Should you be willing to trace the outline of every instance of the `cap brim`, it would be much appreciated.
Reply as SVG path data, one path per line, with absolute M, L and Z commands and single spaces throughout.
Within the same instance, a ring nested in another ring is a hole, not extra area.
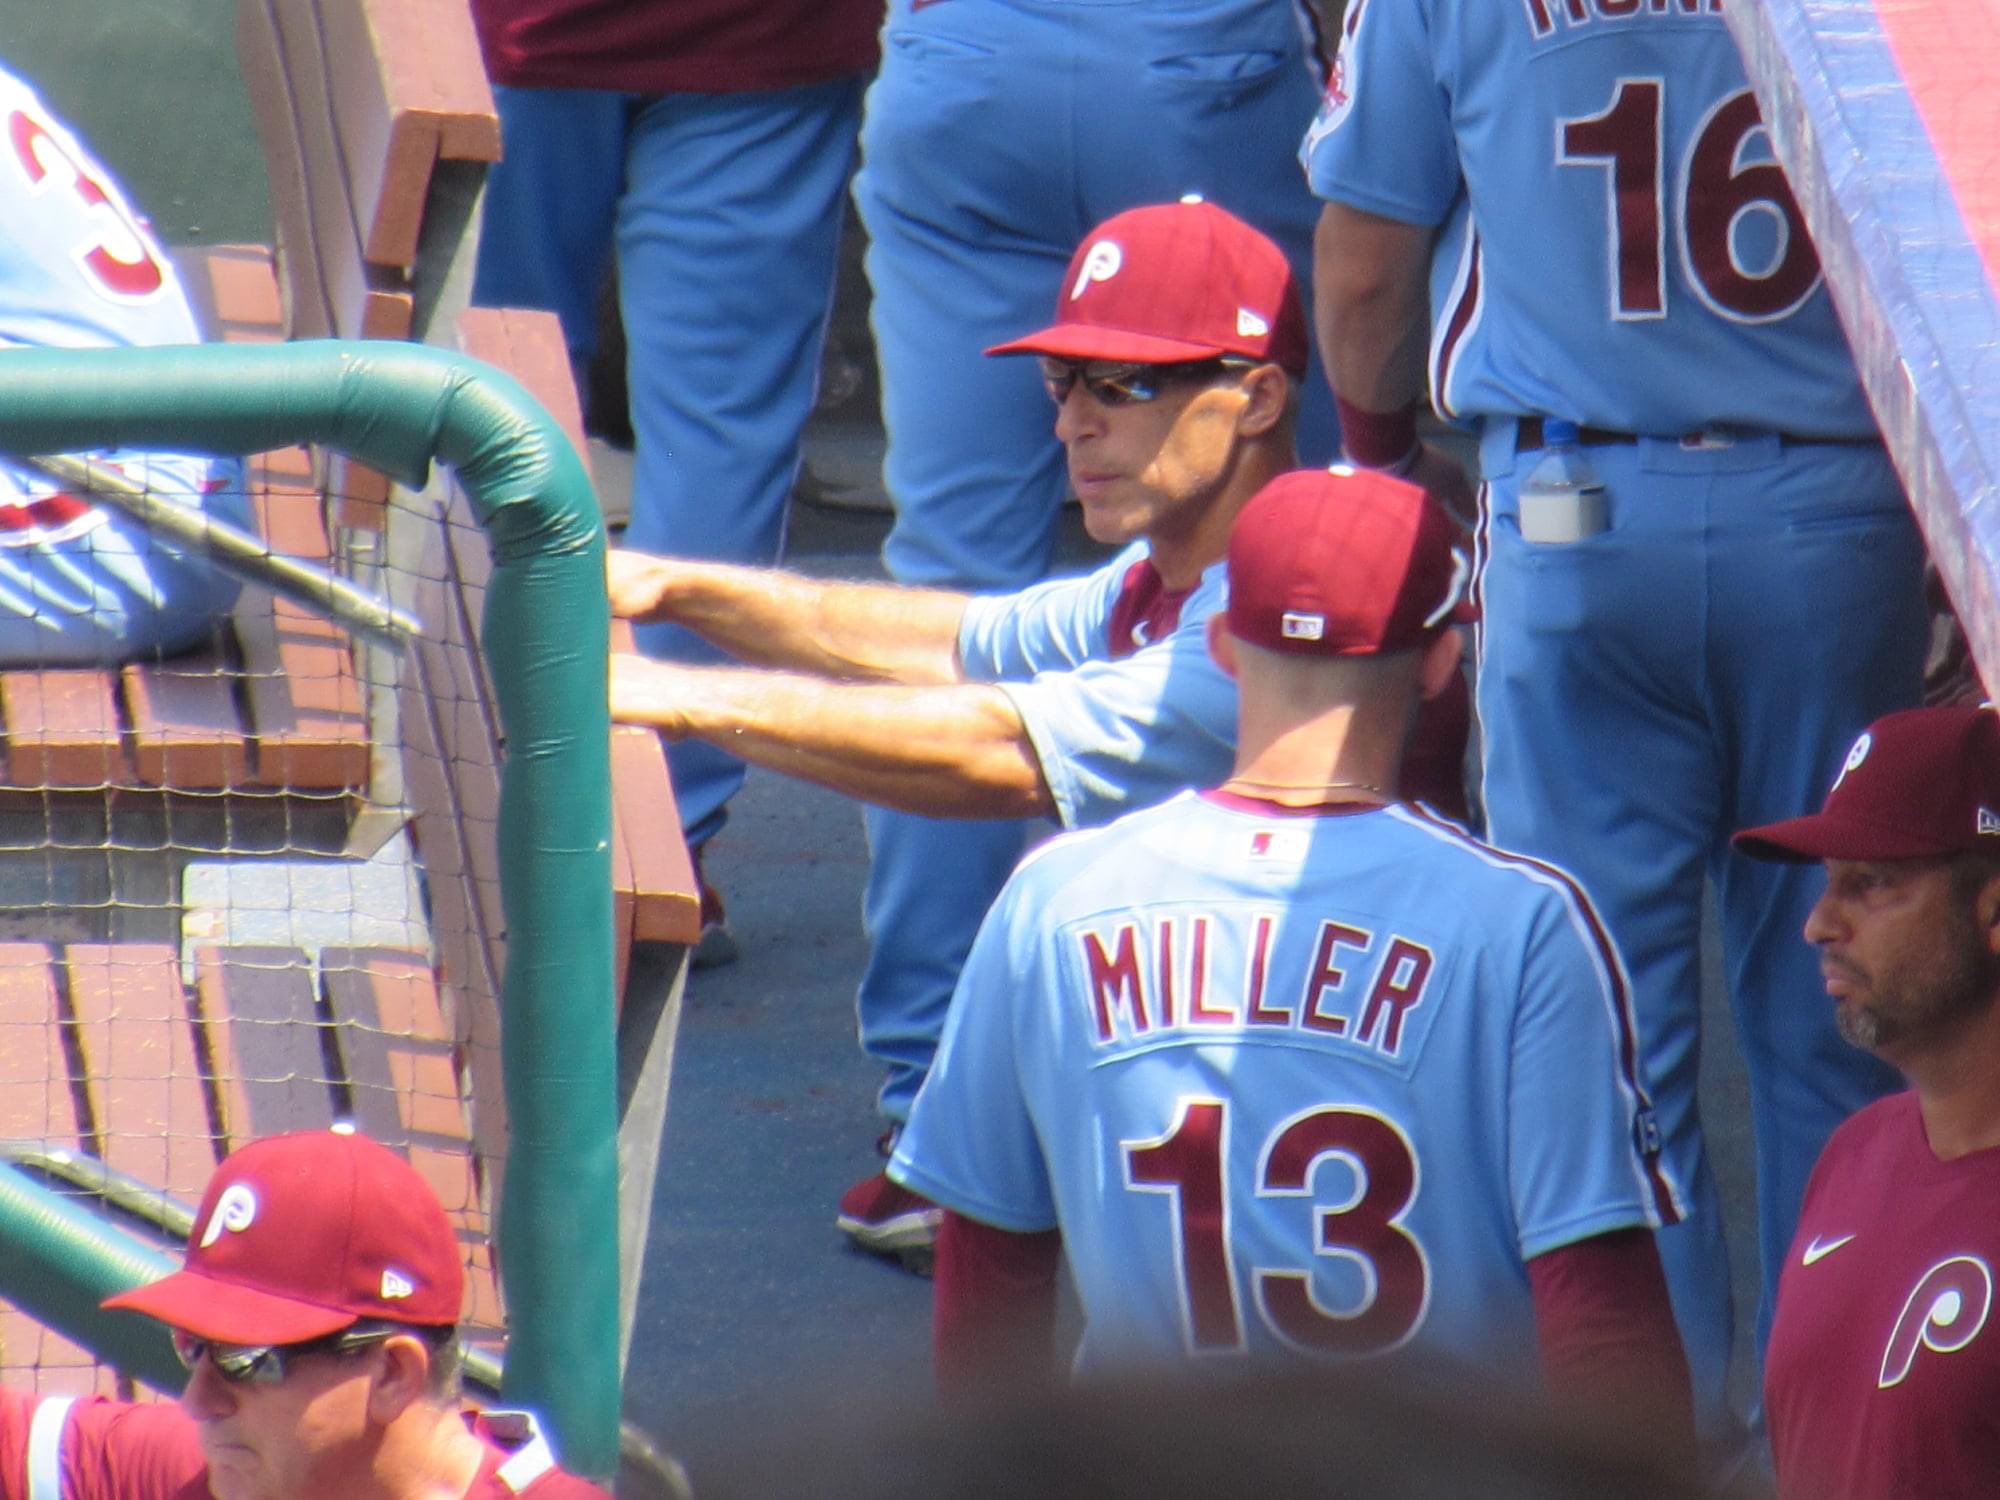
M 1732 847 L 1750 858 L 1783 863 L 1808 863 L 1830 858 L 1863 861 L 1934 857 L 1954 852 L 1952 848 L 1919 834 L 1822 812 L 1742 830 L 1731 837 Z
M 987 355 L 1044 354 L 1060 358 L 1123 361 L 1142 363 L 1169 363 L 1215 358 L 1229 352 L 1209 344 L 1078 323 L 1055 325 L 1022 338 L 989 347 L 984 351 Z
M 218 1342 L 255 1345 L 296 1343 L 345 1329 L 358 1320 L 354 1313 L 303 1302 L 182 1270 L 102 1301 L 103 1308 L 134 1311 L 191 1334 Z

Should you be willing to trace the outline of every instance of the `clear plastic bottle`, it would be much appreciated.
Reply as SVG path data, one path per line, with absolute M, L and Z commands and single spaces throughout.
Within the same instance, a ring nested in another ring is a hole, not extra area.
M 1534 543 L 1572 543 L 1604 531 L 1608 524 L 1605 488 L 1583 453 L 1578 425 L 1566 419 L 1550 418 L 1543 420 L 1544 453 L 1521 486 L 1518 495 L 1519 526 L 1523 540 Z

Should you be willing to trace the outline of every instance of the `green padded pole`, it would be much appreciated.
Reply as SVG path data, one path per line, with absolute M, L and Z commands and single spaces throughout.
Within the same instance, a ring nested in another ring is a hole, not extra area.
M 27 455 L 115 446 L 236 454 L 308 443 L 326 446 L 417 486 L 434 460 L 452 466 L 486 529 L 495 562 L 485 605 L 484 641 L 507 747 L 498 828 L 508 946 L 502 998 L 503 1062 L 511 1135 L 498 1236 L 511 1333 L 503 1397 L 543 1416 L 566 1467 L 598 1479 L 616 1470 L 620 1413 L 616 1116 L 604 539 L 601 521 L 582 463 L 549 415 L 511 377 L 466 357 L 409 344 L 318 341 L 283 344 L 74 351 L 37 349 L 0 351 L 0 453 Z
M 187 1377 L 162 1326 L 138 1314 L 100 1309 L 101 1300 L 177 1269 L 177 1261 L 125 1235 L 11 1164 L 0 1163 L 0 1241 L 20 1266 L 7 1277 L 6 1296 L 19 1308 L 133 1376 L 162 1391 L 178 1392 Z

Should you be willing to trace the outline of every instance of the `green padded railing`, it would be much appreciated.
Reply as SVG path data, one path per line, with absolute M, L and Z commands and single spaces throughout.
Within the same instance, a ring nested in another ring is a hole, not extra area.
M 604 536 L 583 464 L 549 415 L 511 378 L 472 359 L 408 344 L 326 341 L 271 345 L 0 353 L 0 453 L 24 456 L 119 446 L 240 455 L 306 443 L 328 447 L 415 486 L 435 461 L 451 466 L 486 530 L 495 562 L 486 597 L 484 643 L 506 747 L 498 831 L 508 948 L 502 999 L 502 1060 L 511 1133 L 498 1227 L 511 1336 L 503 1398 L 541 1414 L 567 1468 L 606 1478 L 617 1466 L 620 1408 L 616 1118 Z M 34 1242 L 51 1254 L 70 1254 L 68 1237 L 43 1235 Z M 102 1328 L 62 1326 L 93 1350 Z M 7 1280 L 42 1274 L 24 1255 Z

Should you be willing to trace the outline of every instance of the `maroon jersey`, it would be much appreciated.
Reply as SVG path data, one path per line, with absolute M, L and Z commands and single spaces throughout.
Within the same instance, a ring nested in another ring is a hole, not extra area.
M 211 1492 L 194 1422 L 178 1405 L 169 1402 L 131 1404 L 100 1399 L 39 1398 L 26 1392 L 0 1389 L 0 1500 L 209 1500 Z M 487 1446 L 487 1455 L 464 1500 L 608 1500 L 607 1491 L 559 1470 L 549 1449 L 524 1413 L 466 1414 L 466 1422 Z
M 885 0 L 693 0 L 471 0 L 489 74 L 495 83 L 520 87 L 578 88 L 641 93 L 722 93 L 787 88 L 823 81 L 873 66 L 875 59 Z
M 2000 1265 L 2000 1148 L 1941 1163 L 1930 1151 L 1915 1096 L 1906 1092 L 1875 1102 L 1836 1130 L 1815 1168 L 1781 1281 L 1765 1370 L 1765 1401 L 1781 1494 L 1801 1500 L 1890 1500 L 1895 1497 L 1991 1496 L 2000 1492 L 2000 1326 L 1993 1314 L 1995 1267 Z

